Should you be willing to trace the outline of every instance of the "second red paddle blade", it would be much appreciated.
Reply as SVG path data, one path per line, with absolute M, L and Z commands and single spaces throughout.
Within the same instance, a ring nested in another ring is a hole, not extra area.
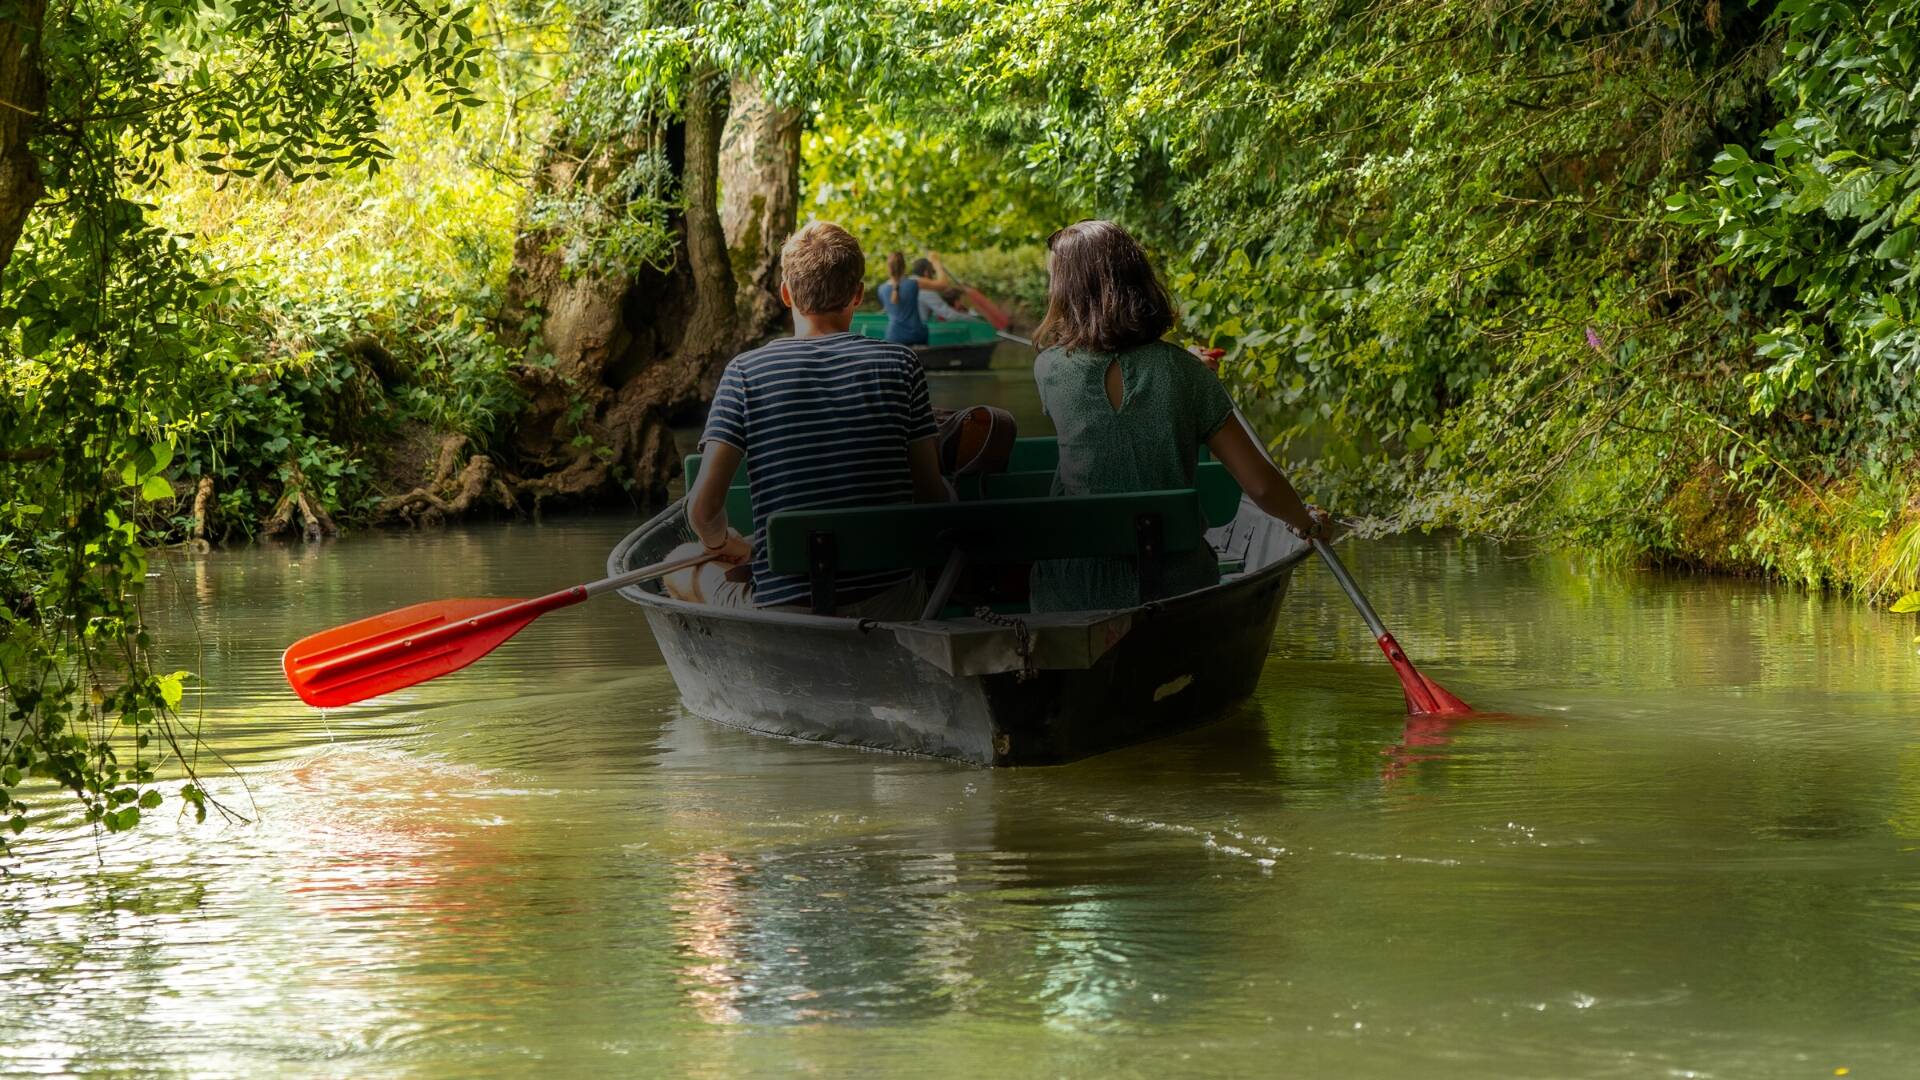
M 1377 643 L 1393 667 L 1402 685 L 1409 713 L 1415 715 L 1466 715 L 1475 712 L 1470 706 L 1419 671 L 1390 633 L 1379 636 Z
M 478 660 L 536 618 L 539 612 L 529 611 L 522 617 L 498 618 L 463 627 L 459 625 L 524 601 L 518 599 L 476 598 L 428 602 L 398 609 L 311 635 L 291 645 L 283 656 L 283 670 L 291 687 L 308 704 L 321 707 L 343 706 L 403 688 L 458 670 Z

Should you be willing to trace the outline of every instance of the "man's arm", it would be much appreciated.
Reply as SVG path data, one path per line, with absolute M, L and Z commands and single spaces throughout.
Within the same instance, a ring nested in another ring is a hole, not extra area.
M 916 440 L 908 444 L 909 464 L 916 502 L 927 503 L 952 501 L 955 495 L 940 471 L 938 459 L 937 438 L 929 437 Z
M 724 442 L 709 440 L 705 446 L 701 468 L 688 501 L 688 521 L 705 550 L 718 551 L 727 544 L 729 534 L 726 507 L 727 495 L 744 455 L 740 449 Z

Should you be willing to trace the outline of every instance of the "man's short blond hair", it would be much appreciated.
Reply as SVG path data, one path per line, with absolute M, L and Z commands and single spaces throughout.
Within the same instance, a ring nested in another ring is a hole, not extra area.
M 853 303 L 864 282 L 865 258 L 859 243 L 847 230 L 831 222 L 815 221 L 798 230 L 784 244 L 781 253 L 783 279 L 796 310 L 805 315 L 840 311 Z

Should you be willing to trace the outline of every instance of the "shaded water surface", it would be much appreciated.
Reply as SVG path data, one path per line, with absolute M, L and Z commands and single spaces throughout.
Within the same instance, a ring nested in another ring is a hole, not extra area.
M 249 823 L 150 822 L 130 837 L 53 830 L 0 883 L 0 1072 L 215 1076 L 738 1075 L 746 1072 L 933 1075 L 1752 1076 L 1914 1076 L 1920 1067 L 1920 678 L 1911 620 L 1745 583 L 1590 573 L 1563 561 L 1438 540 L 1349 545 L 1349 562 L 1415 657 L 1470 701 L 1520 718 L 1409 727 L 1387 669 L 1322 570 L 1303 569 L 1256 699 L 1223 720 L 1183 736 L 1065 767 L 1002 772 L 761 739 L 686 715 L 638 611 L 614 599 L 548 617 L 469 671 L 371 705 L 322 713 L 301 707 L 279 680 L 279 650 L 304 633 L 415 599 L 536 593 L 599 575 L 605 551 L 633 522 L 608 516 L 157 559 L 149 604 L 172 660 L 205 675 L 186 706 L 230 769 L 203 760 L 215 788 Z

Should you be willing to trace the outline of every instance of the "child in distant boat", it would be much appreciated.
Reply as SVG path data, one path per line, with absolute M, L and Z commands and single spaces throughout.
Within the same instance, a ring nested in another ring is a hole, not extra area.
M 805 576 L 772 573 L 764 544 L 767 516 L 782 510 L 945 501 L 951 493 L 938 468 L 935 426 L 924 371 L 912 350 L 898 343 L 868 339 L 849 332 L 855 309 L 864 297 L 865 258 L 856 239 L 836 224 L 815 221 L 794 234 L 783 247 L 781 298 L 791 309 L 796 333 L 733 358 L 721 377 L 702 440 L 703 465 L 687 499 L 688 524 L 698 539 L 669 556 L 675 558 L 703 550 L 717 554 L 715 562 L 667 576 L 669 595 L 714 605 L 809 612 L 810 584 Z M 926 594 L 918 571 L 892 570 L 841 575 L 836 582 L 837 615 L 881 619 L 917 619 Z M 751 542 L 729 527 L 725 498 L 744 460 L 754 517 Z
M 1048 240 L 1049 297 L 1047 314 L 1036 332 L 1035 376 L 1043 406 L 1058 432 L 1059 462 L 1053 485 L 1054 494 L 1099 494 L 1193 487 L 1200 446 L 1206 446 L 1257 505 L 1303 537 L 1325 535 L 1327 514 L 1306 504 L 1239 420 L 1230 397 L 1212 370 L 1194 355 L 1161 339 L 1173 324 L 1174 308 L 1140 245 L 1121 226 L 1089 219 L 1059 230 Z M 1138 574 L 1128 559 L 1086 559 L 1038 562 L 1031 573 L 1032 611 L 1041 612 L 1133 607 L 1141 602 Z M 1168 596 L 1217 584 L 1218 562 L 1213 550 L 1203 548 L 1167 561 L 1163 576 Z

